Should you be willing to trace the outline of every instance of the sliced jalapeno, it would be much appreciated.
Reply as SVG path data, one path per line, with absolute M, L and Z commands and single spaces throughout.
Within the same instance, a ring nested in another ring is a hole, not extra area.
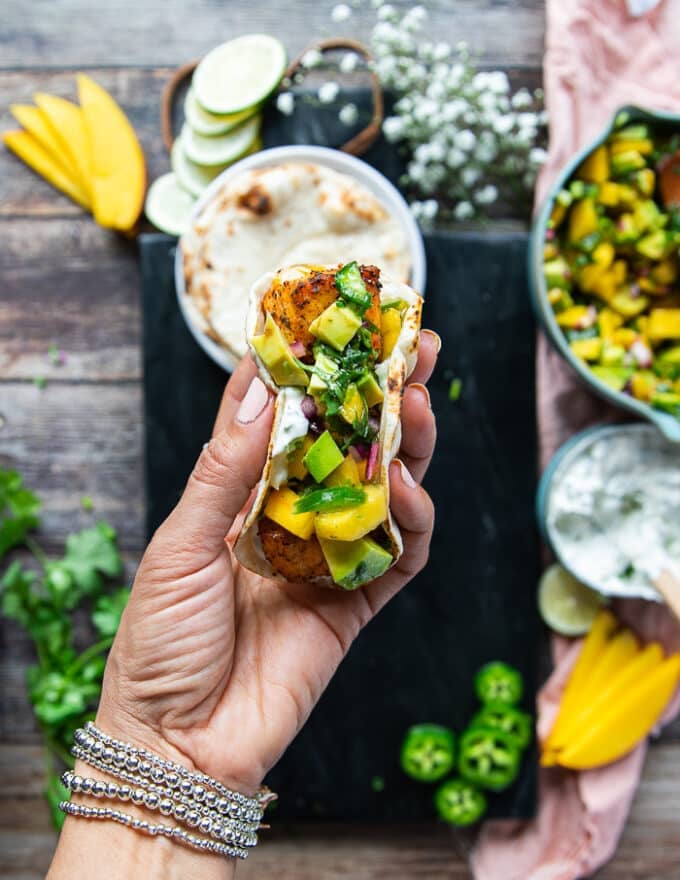
M 470 728 L 485 728 L 495 730 L 500 730 L 512 738 L 520 750 L 526 748 L 531 740 L 533 729 L 533 720 L 531 716 L 516 707 L 501 703 L 486 703 L 473 718 L 470 724 Z
M 511 785 L 517 777 L 520 765 L 520 751 L 512 737 L 500 730 L 484 728 L 472 728 L 464 732 L 460 741 L 458 767 L 461 776 L 467 781 L 486 789 L 494 791 L 502 791 Z
M 336 274 L 335 281 L 340 297 L 352 306 L 354 310 L 363 316 L 370 306 L 372 301 L 371 296 L 364 282 L 357 262 L 354 261 L 343 266 Z
M 298 514 L 313 511 L 326 512 L 361 505 L 366 499 L 366 492 L 358 487 L 342 486 L 326 487 L 312 490 L 301 496 L 294 506 L 294 512 Z
M 484 793 L 471 783 L 462 779 L 456 778 L 445 782 L 436 790 L 434 798 L 435 806 L 439 817 L 445 822 L 458 827 L 463 827 L 471 825 L 478 821 L 486 812 L 487 802 Z
M 521 699 L 523 692 L 523 680 L 521 674 L 513 667 L 501 661 L 493 661 L 483 666 L 477 673 L 475 679 L 475 688 L 477 696 L 482 703 L 502 703 L 515 706 Z
M 417 781 L 428 782 L 436 781 L 444 777 L 453 768 L 455 759 L 455 740 L 453 732 L 444 726 L 433 724 L 420 724 L 411 727 L 407 732 L 401 747 L 401 766 L 405 773 Z

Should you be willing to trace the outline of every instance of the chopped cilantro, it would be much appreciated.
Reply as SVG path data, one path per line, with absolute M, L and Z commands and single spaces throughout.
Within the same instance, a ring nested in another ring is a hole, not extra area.
M 43 376 L 36 376 L 33 381 L 34 385 L 41 390 L 45 389 L 47 385 L 47 379 Z
M 459 399 L 462 389 L 462 380 L 459 378 L 453 378 L 450 383 L 448 393 L 449 400 L 453 402 L 457 401 Z

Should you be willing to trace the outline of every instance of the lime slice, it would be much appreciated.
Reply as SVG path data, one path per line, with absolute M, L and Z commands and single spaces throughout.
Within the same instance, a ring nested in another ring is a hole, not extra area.
M 538 602 L 539 610 L 544 621 L 550 628 L 565 636 L 574 636 L 581 635 L 589 631 L 598 612 L 606 601 L 603 596 L 580 582 L 559 564 L 555 563 L 546 570 L 540 579 L 538 593 Z
M 252 146 L 258 136 L 262 119 L 259 114 L 226 134 L 212 137 L 207 137 L 196 133 L 185 123 L 180 134 L 180 139 L 184 153 L 194 163 L 206 166 L 224 165 L 230 163 L 243 156 Z
M 179 236 L 188 228 L 190 215 L 195 203 L 194 197 L 180 186 L 174 173 L 167 173 L 154 181 L 147 194 L 145 206 L 145 212 L 149 221 L 160 230 L 169 234 Z
M 200 196 L 210 183 L 233 163 L 227 163 L 223 165 L 203 166 L 191 161 L 184 152 L 181 141 L 177 139 L 173 145 L 171 152 L 171 166 L 179 184 L 196 198 Z M 258 151 L 262 148 L 262 141 L 258 136 L 244 155 L 249 155 Z
M 254 34 L 237 38 L 220 45 L 207 54 L 196 68 L 192 81 L 196 99 L 205 110 L 216 115 L 231 114 L 242 111 L 264 101 L 275 89 L 283 76 L 286 65 L 286 53 L 283 44 L 275 38 L 264 34 Z
M 240 112 L 226 115 L 215 115 L 204 110 L 197 100 L 193 89 L 188 90 L 184 104 L 184 112 L 186 121 L 193 131 L 204 136 L 213 136 L 220 135 L 232 130 L 258 112 L 259 104 Z

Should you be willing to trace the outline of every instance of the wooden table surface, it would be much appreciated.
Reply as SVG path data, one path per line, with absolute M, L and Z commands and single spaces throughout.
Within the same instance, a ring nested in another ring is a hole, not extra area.
M 43 543 L 47 549 L 60 549 L 68 532 L 88 522 L 79 502 L 83 494 L 92 496 L 97 514 L 116 526 L 130 577 L 143 549 L 142 435 L 139 279 L 135 245 L 103 229 L 4 151 L 0 149 L 0 464 L 17 468 L 45 501 Z M 331 0 L 250 0 L 145 0 L 55 0 L 4 4 L 0 26 L 0 130 L 12 127 L 7 105 L 27 101 L 39 90 L 75 97 L 73 71 L 87 69 L 121 103 L 136 128 L 146 154 L 151 179 L 169 168 L 159 135 L 158 106 L 160 92 L 174 66 L 199 56 L 221 40 L 246 32 L 270 31 L 283 39 L 292 55 L 311 40 L 339 32 L 330 19 Z M 239 869 L 239 877 L 254 878 L 272 872 L 281 880 L 416 878 L 439 880 L 470 877 L 465 858 L 470 840 L 431 825 L 401 827 L 303 826 L 274 829 L 248 864 Z M 24 691 L 24 669 L 32 661 L 30 644 L 15 626 L 1 624 L 0 696 L 0 878 L 34 880 L 44 875 L 55 841 L 42 795 L 42 751 Z M 674 726 L 650 750 L 644 774 L 622 842 L 613 861 L 596 876 L 601 880 L 669 880 L 680 877 L 680 725 Z M 540 78 L 545 12 L 539 0 L 428 0 L 433 34 L 454 43 L 465 38 L 479 54 L 481 63 L 509 70 L 517 80 L 535 84 Z M 343 33 L 363 37 L 373 17 L 365 0 Z M 51 342 L 68 353 L 66 365 L 52 367 L 46 354 Z M 33 383 L 37 375 L 48 379 L 44 391 Z

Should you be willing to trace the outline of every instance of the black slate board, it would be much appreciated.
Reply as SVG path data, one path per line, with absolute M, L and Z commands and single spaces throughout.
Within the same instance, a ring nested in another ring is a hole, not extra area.
M 398 746 L 404 730 L 412 723 L 430 719 L 461 729 L 476 708 L 471 683 L 476 669 L 490 659 L 505 659 L 520 668 L 527 682 L 527 708 L 531 708 L 535 684 L 538 632 L 535 598 L 537 547 L 533 516 L 536 463 L 534 404 L 534 326 L 527 292 L 525 235 L 445 234 L 427 235 L 428 279 L 424 324 L 437 330 L 444 341 L 439 364 L 430 386 L 439 429 L 438 448 L 426 484 L 436 504 L 437 520 L 429 567 L 362 633 L 306 726 L 268 780 L 280 796 L 278 817 L 353 820 L 421 819 L 432 816 L 431 789 L 409 782 L 397 767 Z M 175 240 L 154 234 L 142 237 L 145 394 L 148 528 L 150 534 L 174 504 L 212 426 L 226 377 L 194 343 L 177 308 L 172 273 Z M 517 785 L 494 800 L 492 815 L 523 818 L 534 813 L 536 793 L 535 754 L 529 754 Z M 463 391 L 457 403 L 447 399 L 450 380 L 460 377 Z M 384 779 L 384 791 L 375 793 L 370 783 L 375 776 Z

